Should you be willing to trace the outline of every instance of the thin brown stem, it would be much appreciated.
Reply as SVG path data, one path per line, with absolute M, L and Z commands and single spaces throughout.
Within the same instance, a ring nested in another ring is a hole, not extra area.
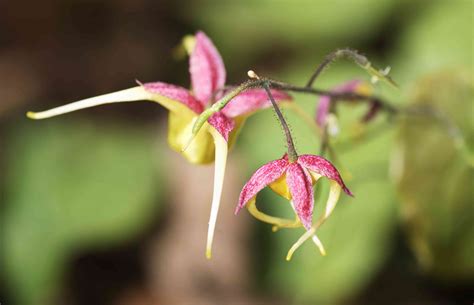
M 310 78 L 308 82 L 305 87 L 312 87 L 316 79 L 324 70 L 329 64 L 336 60 L 340 58 L 347 58 L 352 60 L 360 66 L 365 67 L 371 64 L 366 57 L 360 54 L 355 50 L 350 49 L 346 48 L 347 49 L 339 49 L 328 54 L 317 68 Z
M 283 115 L 272 94 L 269 85 L 269 83 L 265 81 L 262 85 L 266 92 L 277 115 L 279 121 L 284 131 L 286 137 L 288 153 L 288 157 L 290 162 L 296 162 L 298 156 L 295 148 L 293 139 L 288 125 Z

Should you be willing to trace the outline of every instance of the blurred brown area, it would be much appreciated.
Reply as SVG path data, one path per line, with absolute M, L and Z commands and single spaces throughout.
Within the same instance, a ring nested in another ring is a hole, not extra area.
M 186 87 L 185 63 L 177 63 L 171 60 L 170 53 L 187 30 L 183 23 L 172 18 L 180 3 L 173 1 L 97 1 L 2 1 L 0 10 L 1 14 L 0 23 L 0 63 L 2 82 L 0 115 L 30 108 L 54 106 L 63 101 L 82 97 L 84 93 L 108 92 L 122 87 L 133 85 L 135 79 L 146 81 L 157 79 L 168 79 L 172 82 L 182 82 Z

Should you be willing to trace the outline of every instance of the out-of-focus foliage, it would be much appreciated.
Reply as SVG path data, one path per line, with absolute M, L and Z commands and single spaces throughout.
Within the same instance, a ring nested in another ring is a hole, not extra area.
M 402 94 L 400 101 L 416 106 L 418 110 L 432 113 L 431 119 L 428 114 L 423 118 L 407 117 L 402 122 L 393 156 L 392 166 L 401 200 L 402 217 L 407 225 L 409 238 L 420 263 L 424 268 L 437 275 L 439 279 L 474 277 L 474 262 L 472 258 L 474 251 L 474 233 L 472 225 L 474 212 L 472 204 L 473 193 L 471 184 L 474 178 L 473 168 L 468 165 L 474 146 L 473 52 L 472 45 L 473 30 L 471 1 L 439 1 L 430 7 L 406 30 L 396 54 L 397 72 L 402 83 L 412 90 L 405 90 L 408 94 Z M 453 126 L 463 135 L 466 146 L 456 148 L 457 136 Z
M 47 122 L 27 122 L 10 134 L 8 143 L 7 208 L 5 216 L 2 250 L 5 254 L 4 268 L 10 288 L 14 290 L 20 304 L 48 304 L 48 298 L 56 293 L 69 255 L 86 247 L 107 247 L 130 238 L 143 229 L 159 210 L 159 206 L 154 201 L 162 189 L 161 174 L 156 168 L 151 133 L 141 129 L 115 125 L 95 125 L 68 119 Z
M 473 46 L 472 42 L 473 32 L 473 1 L 458 0 L 456 1 L 436 1 L 434 5 L 427 5 L 421 14 L 417 16 L 401 38 L 394 51 L 394 60 L 391 64 L 394 68 L 393 73 L 405 88 L 413 85 L 417 79 L 437 70 L 448 67 L 462 67 L 470 71 L 472 81 L 473 65 Z
M 388 17 L 396 1 L 389 0 L 385 1 L 370 0 L 352 1 L 341 0 L 331 1 L 315 1 L 307 0 L 285 1 L 260 0 L 232 1 L 223 1 L 205 0 L 192 2 L 192 8 L 185 12 L 197 25 L 205 27 L 218 43 L 219 48 L 223 51 L 224 57 L 233 60 L 229 63 L 234 67 L 239 67 L 244 63 L 249 63 L 248 56 L 256 55 L 263 50 L 268 50 L 269 45 L 275 53 L 287 49 L 293 49 L 300 53 L 311 52 L 313 56 L 337 47 L 340 41 L 345 46 L 360 43 L 369 38 Z
M 399 134 L 399 140 L 393 158 L 394 173 L 402 202 L 402 213 L 412 246 L 421 265 L 429 271 L 446 280 L 450 278 L 471 278 L 474 274 L 474 207 L 472 203 L 474 174 L 472 149 L 463 146 L 462 140 L 473 144 L 474 136 L 473 103 L 474 99 L 473 86 L 469 73 L 452 70 L 443 71 L 423 79 L 417 83 L 415 91 L 411 99 L 413 111 L 427 113 L 423 117 L 409 115 L 403 119 Z

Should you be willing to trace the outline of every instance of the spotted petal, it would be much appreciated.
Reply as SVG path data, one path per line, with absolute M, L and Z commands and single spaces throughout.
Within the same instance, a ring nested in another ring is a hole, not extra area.
M 265 90 L 261 89 L 251 89 L 243 92 L 238 95 L 229 102 L 222 111 L 225 114 L 230 117 L 236 117 L 242 115 L 247 115 L 252 113 L 258 110 L 267 108 L 271 107 L 271 103 Z M 271 92 L 274 98 L 277 102 L 286 101 L 291 101 L 291 96 L 286 93 L 282 91 L 272 89 Z
M 324 176 L 331 180 L 335 180 L 348 195 L 352 196 L 352 194 L 348 188 L 345 185 L 338 171 L 329 161 L 322 157 L 314 155 L 300 155 L 297 162 L 302 166 L 311 171 L 322 176 Z
M 195 97 L 205 106 L 208 104 L 215 90 L 224 86 L 226 77 L 226 73 L 222 58 L 211 40 L 202 32 L 198 32 L 196 35 L 196 40 L 194 49 L 191 54 L 189 62 L 192 87 Z
M 245 185 L 240 193 L 239 202 L 235 212 L 236 213 L 248 203 L 252 198 L 256 196 L 259 191 L 282 176 L 286 170 L 289 164 L 287 159 L 283 158 L 269 162 L 261 167 L 256 171 Z
M 208 123 L 212 126 L 221 134 L 223 138 L 227 141 L 229 140 L 229 136 L 231 132 L 234 128 L 235 126 L 235 122 L 220 112 L 218 112 L 214 114 L 208 119 Z
M 310 229 L 312 224 L 312 218 L 314 202 L 314 198 L 312 184 L 312 179 L 310 175 L 300 164 L 296 163 L 290 163 L 288 167 L 286 179 L 288 187 L 290 191 L 292 198 L 292 202 L 294 206 L 295 211 L 306 229 Z
M 172 100 L 178 101 L 197 114 L 201 113 L 203 111 L 203 107 L 197 99 L 185 88 L 174 85 L 161 82 L 152 82 L 143 84 L 143 87 L 147 92 L 160 95 Z M 174 106 L 170 105 L 166 108 L 171 108 Z

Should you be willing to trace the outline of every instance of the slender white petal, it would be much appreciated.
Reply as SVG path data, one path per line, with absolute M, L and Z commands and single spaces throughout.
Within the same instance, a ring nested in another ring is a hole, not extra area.
M 306 231 L 297 241 L 297 242 L 293 244 L 293 245 L 288 252 L 286 259 L 287 261 L 291 260 L 292 256 L 297 249 L 308 239 L 310 238 L 315 234 L 316 228 L 313 226 L 310 230 Z
M 293 245 L 288 252 L 286 259 L 287 261 L 291 260 L 292 256 L 297 249 L 307 240 L 311 237 L 312 240 L 318 248 L 322 256 L 326 256 L 326 252 L 324 247 L 322 243 L 316 234 L 316 231 L 322 223 L 321 219 L 318 222 L 311 227 L 311 229 L 306 231 Z
M 206 257 L 210 260 L 212 253 L 212 245 L 218 212 L 221 199 L 223 185 L 228 151 L 228 146 L 227 142 L 219 132 L 212 127 L 208 128 L 214 139 L 215 147 L 215 161 L 214 184 L 213 197 L 211 207 L 210 217 L 209 221 L 207 241 L 206 252 Z
M 326 253 L 325 249 L 322 243 L 319 238 L 318 238 L 316 234 L 315 233 L 312 237 L 313 242 L 314 242 L 319 249 L 320 252 L 323 257 L 324 255 L 325 257 Z
M 331 179 L 330 186 L 330 191 L 326 206 L 324 217 L 326 219 L 328 218 L 334 209 L 336 205 L 339 198 L 341 192 L 341 188 L 339 184 L 335 181 Z
M 150 99 L 150 94 L 141 86 L 131 88 L 86 99 L 75 102 L 55 108 L 41 112 L 28 112 L 27 117 L 34 119 L 43 119 L 52 117 L 60 115 L 78 110 L 92 107 L 105 104 L 124 102 L 127 102 Z
M 287 260 L 291 260 L 293 254 L 307 239 L 311 238 L 316 245 L 319 249 L 321 255 L 325 256 L 326 252 L 322 243 L 316 235 L 316 231 L 324 222 L 330 215 L 334 209 L 339 198 L 342 189 L 339 184 L 335 181 L 331 179 L 330 186 L 330 191 L 326 206 L 325 213 L 320 218 L 317 223 L 312 226 L 310 230 L 306 231 L 290 249 L 287 255 Z

